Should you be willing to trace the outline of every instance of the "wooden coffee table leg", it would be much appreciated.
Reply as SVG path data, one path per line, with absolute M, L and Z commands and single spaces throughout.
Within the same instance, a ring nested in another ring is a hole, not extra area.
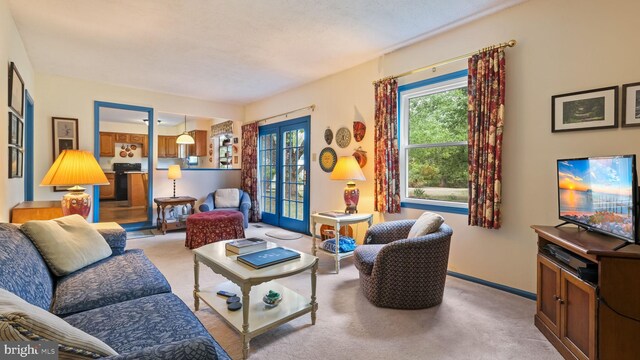
M 315 325 L 316 321 L 316 311 L 318 306 L 316 300 L 316 281 L 318 265 L 318 260 L 316 259 L 315 263 L 312 269 L 311 276 L 311 315 L 312 325 Z
M 196 255 L 194 255 L 194 288 L 193 292 L 194 300 L 194 307 L 195 311 L 199 311 L 199 298 L 198 294 L 199 290 L 199 262 Z
M 242 302 L 243 318 L 242 333 L 241 335 L 243 347 L 243 359 L 247 359 L 249 351 L 249 343 L 250 339 L 248 335 L 249 333 L 249 316 L 250 300 L 250 296 L 251 284 L 242 284 Z

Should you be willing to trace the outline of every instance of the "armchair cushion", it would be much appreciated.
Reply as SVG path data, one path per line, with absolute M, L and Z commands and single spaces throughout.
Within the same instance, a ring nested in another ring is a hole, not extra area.
M 127 235 L 126 231 L 117 223 L 113 222 L 100 222 L 96 223 L 90 223 L 104 238 L 108 244 L 112 251 L 112 256 L 123 254 L 125 250 L 126 245 Z
M 407 237 L 408 239 L 420 237 L 434 232 L 438 230 L 444 221 L 443 217 L 437 214 L 430 212 L 424 212 L 416 221 L 411 228 Z
M 362 246 L 358 247 L 354 254 L 356 268 L 362 273 L 367 275 L 371 275 L 377 255 L 382 249 L 386 245 L 382 244 L 376 245 L 370 245 Z
M 407 239 L 410 230 L 416 220 L 399 220 L 397 221 L 392 221 L 376 224 L 369 228 L 369 229 L 365 235 L 365 244 L 386 244 L 401 239 Z
M 91 358 L 118 354 L 114 350 L 102 341 L 71 325 L 64 320 L 36 306 L 30 304 L 19 297 L 4 289 L 0 289 L 0 341 L 53 341 L 62 345 L 62 351 L 69 352 L 76 358 Z
M 53 273 L 58 276 L 63 276 L 78 270 L 95 262 L 110 256 L 112 251 L 104 237 L 83 218 L 79 215 L 72 215 L 52 220 L 32 220 L 22 225 L 21 229 L 28 235 L 43 257 Z
M 240 194 L 238 189 L 219 189 L 215 192 L 214 196 L 215 208 L 238 208 L 240 204 Z

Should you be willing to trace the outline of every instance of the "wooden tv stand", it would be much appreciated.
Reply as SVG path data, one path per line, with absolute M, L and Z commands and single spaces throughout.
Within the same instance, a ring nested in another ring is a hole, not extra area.
M 616 238 L 582 230 L 572 226 L 560 227 L 532 225 L 538 236 L 537 277 L 537 301 L 534 321 L 536 326 L 556 348 L 565 359 L 595 359 L 608 360 L 637 359 L 640 353 L 640 342 L 637 338 L 640 333 L 640 322 L 631 319 L 640 319 L 640 246 Z M 554 244 L 571 253 L 591 261 L 597 266 L 598 278 L 594 283 L 580 279 L 577 271 L 557 259 L 544 250 L 544 246 L 550 243 Z

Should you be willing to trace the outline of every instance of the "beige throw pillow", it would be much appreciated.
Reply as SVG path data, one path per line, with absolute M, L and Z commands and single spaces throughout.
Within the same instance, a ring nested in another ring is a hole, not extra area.
M 423 236 L 437 231 L 444 222 L 443 217 L 437 214 L 429 212 L 424 212 L 416 221 L 411 228 L 409 233 L 408 238 L 414 238 Z
M 118 355 L 113 349 L 100 340 L 71 325 L 62 319 L 36 306 L 30 304 L 9 291 L 0 288 L 0 341 L 53 341 L 70 348 L 66 350 L 60 348 L 60 358 L 90 358 Z
M 239 195 L 239 189 L 218 189 L 215 193 L 215 208 L 238 208 L 240 200 Z
M 101 234 L 82 217 L 78 215 L 72 215 L 52 220 L 39 220 L 29 221 L 21 226 L 21 230 L 28 235 L 55 275 L 60 276 L 66 275 L 110 256 L 113 252 Z

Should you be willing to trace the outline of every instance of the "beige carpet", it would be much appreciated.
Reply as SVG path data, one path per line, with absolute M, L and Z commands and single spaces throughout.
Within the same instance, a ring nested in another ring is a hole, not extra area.
M 320 253 L 320 264 L 317 284 L 318 316 L 316 325 L 311 327 L 309 314 L 259 336 L 251 340 L 250 359 L 257 359 L 473 359 L 562 359 L 533 324 L 535 302 L 511 294 L 448 276 L 443 304 L 424 310 L 398 310 L 378 308 L 372 305 L 364 298 L 359 287 L 358 275 L 351 258 L 343 260 L 340 274 L 333 273 L 333 260 Z M 185 232 L 173 232 L 166 235 L 130 240 L 127 248 L 141 248 L 167 278 L 176 294 L 193 309 L 193 259 L 190 251 L 184 247 Z M 239 335 L 211 310 L 203 305 L 197 315 L 206 327 L 233 359 L 241 359 L 241 345 Z M 305 273 L 278 281 L 302 294 L 310 294 L 310 275 Z M 305 236 L 297 240 L 281 241 L 269 238 L 274 242 L 310 253 L 311 239 Z M 211 286 L 226 279 L 201 266 L 201 287 Z M 259 236 L 275 228 L 267 226 L 256 228 L 251 225 L 245 236 Z

